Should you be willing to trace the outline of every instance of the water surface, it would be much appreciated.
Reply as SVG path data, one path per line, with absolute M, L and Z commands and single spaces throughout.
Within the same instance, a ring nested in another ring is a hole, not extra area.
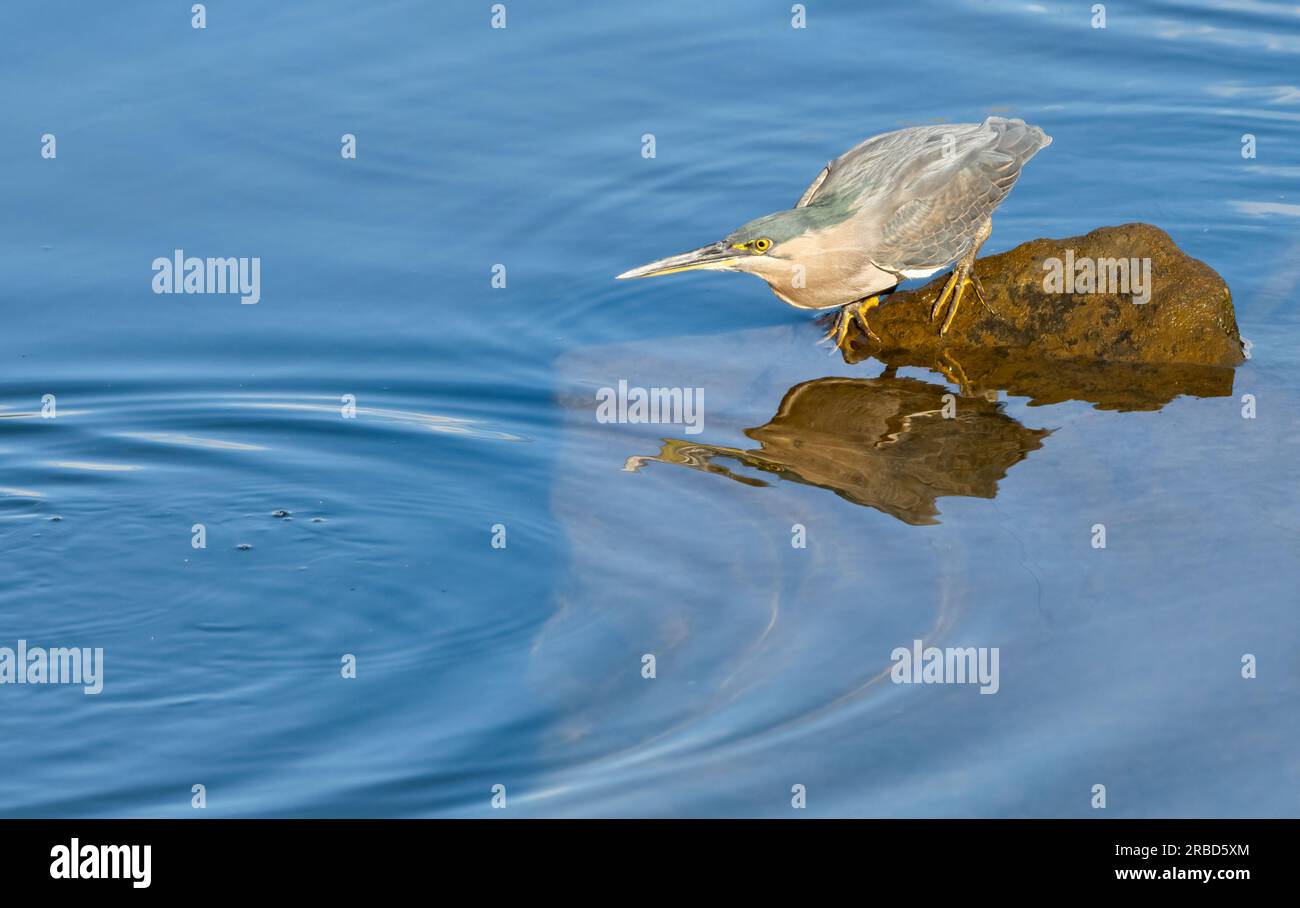
M 0 687 L 0 736 L 10 743 L 0 813 L 27 816 L 491 816 L 491 786 L 505 784 L 513 816 L 1091 816 L 1092 786 L 1106 784 L 1108 816 L 1296 815 L 1300 757 L 1297 589 L 1297 255 L 1300 251 L 1300 14 L 1283 3 L 1109 4 L 1107 29 L 1092 29 L 1087 4 L 809 4 L 807 29 L 791 29 L 789 4 L 508 4 L 508 28 L 492 30 L 487 3 L 403 3 L 209 4 L 208 28 L 192 30 L 184 6 L 8 3 L 0 14 L 6 212 L 0 223 L 5 329 L 0 335 L 0 644 L 104 647 L 107 678 L 99 697 L 68 687 Z M 615 283 L 626 267 L 715 240 L 752 217 L 791 205 L 825 162 L 870 134 L 907 125 L 981 120 L 991 113 L 1026 118 L 1054 136 L 997 214 L 986 252 L 1130 221 L 1154 222 L 1228 281 L 1253 357 L 1223 385 L 1161 375 L 1045 373 L 989 388 L 954 422 L 933 415 L 959 383 L 942 371 L 845 362 L 815 344 L 823 329 L 747 277 L 713 274 Z M 150 262 L 179 248 L 195 255 L 261 257 L 261 301 L 151 293 Z M 890 651 L 913 642 L 1001 649 L 1000 691 L 889 683 Z M 704 389 L 704 429 L 597 422 L 597 391 L 618 383 Z M 807 811 L 791 811 L 794 784 L 808 787 Z M 340 158 L 342 134 L 357 136 L 358 158 Z M 207 786 L 206 813 L 191 808 L 192 785 Z M 57 135 L 57 159 L 40 157 L 42 134 Z M 357 679 L 340 678 L 342 654 L 357 656 Z M 1241 679 L 1245 653 L 1258 658 L 1258 678 Z M 44 395 L 56 395 L 57 419 L 40 418 Z M 1242 394 L 1255 395 L 1257 418 L 1242 419 Z

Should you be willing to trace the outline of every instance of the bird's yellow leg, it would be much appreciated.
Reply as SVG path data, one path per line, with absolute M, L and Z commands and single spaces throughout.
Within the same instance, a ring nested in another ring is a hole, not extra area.
M 974 271 L 973 263 L 960 262 L 954 269 L 943 291 L 932 308 L 931 317 L 932 322 L 942 310 L 943 304 L 951 298 L 951 302 L 939 333 L 941 336 L 947 333 L 951 326 L 968 286 L 972 288 L 976 297 L 984 308 L 992 314 L 992 310 L 984 299 L 982 289 Z
M 833 341 L 836 347 L 844 348 L 849 326 L 851 320 L 846 311 L 848 307 L 843 307 L 836 311 L 832 326 L 821 342 Z
M 880 305 L 881 299 L 879 295 L 875 295 L 849 307 L 855 320 L 869 338 L 879 344 L 881 343 L 880 339 L 871 329 L 867 320 L 867 313 Z
M 987 310 L 988 305 L 984 297 L 982 287 L 972 267 L 968 279 L 976 298 Z
M 955 268 L 944 288 L 932 307 L 930 316 L 930 320 L 934 321 L 942 310 L 945 304 L 952 295 L 959 282 L 958 274 L 959 269 Z
M 981 305 L 988 313 L 996 318 L 997 314 L 988 303 L 983 292 L 982 286 L 972 266 L 969 277 L 971 283 L 977 299 Z
M 933 306 L 931 313 L 931 321 L 935 320 L 950 297 L 952 302 L 940 331 L 941 336 L 947 333 L 952 323 L 968 283 L 973 286 L 977 298 L 987 311 L 993 314 L 992 310 L 984 299 L 982 291 L 974 269 L 979 250 L 991 232 L 991 221 L 986 221 L 980 229 L 967 253 L 957 262 L 943 291 Z
M 962 274 L 957 283 L 957 288 L 940 331 L 941 336 L 945 335 L 950 328 L 957 312 L 966 288 L 970 282 L 968 275 Z
M 877 343 L 881 343 L 880 339 L 871 329 L 867 321 L 866 313 L 881 304 L 881 297 L 877 295 L 860 301 L 845 305 L 838 310 L 831 328 L 823 340 L 833 340 L 837 348 L 848 349 L 849 329 L 855 321 L 868 337 Z

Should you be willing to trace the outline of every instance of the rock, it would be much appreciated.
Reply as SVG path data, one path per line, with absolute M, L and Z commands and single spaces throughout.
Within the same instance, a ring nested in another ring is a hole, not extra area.
M 884 360 L 929 365 L 944 352 L 988 351 L 1005 347 L 1036 359 L 1184 365 L 1230 368 L 1245 360 L 1230 293 L 1223 279 L 1212 268 L 1182 252 L 1165 232 L 1149 224 L 1135 223 L 1098 229 L 1079 237 L 1035 240 L 978 261 L 976 268 L 987 307 L 968 289 L 948 334 L 941 337 L 928 316 L 948 277 L 947 271 L 917 290 L 894 293 L 869 315 L 872 330 L 882 339 L 879 345 L 858 331 L 849 358 L 852 362 L 873 354 Z M 1095 289 L 1107 292 L 1087 292 L 1088 268 L 1094 272 Z M 1107 263 L 1125 260 L 1131 275 Z

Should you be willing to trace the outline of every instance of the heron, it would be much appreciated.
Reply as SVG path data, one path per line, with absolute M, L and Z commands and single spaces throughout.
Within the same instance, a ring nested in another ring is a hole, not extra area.
M 787 304 L 805 310 L 839 309 L 827 337 L 845 349 L 854 322 L 874 341 L 881 342 L 869 326 L 867 314 L 904 280 L 928 277 L 952 265 L 952 272 L 929 314 L 934 323 L 947 308 L 938 333 L 946 336 L 968 287 L 984 302 L 975 271 L 976 255 L 991 233 L 991 215 L 1015 184 L 1026 161 L 1053 140 L 1042 129 L 1019 120 L 990 116 L 981 123 L 935 125 L 907 128 L 871 137 L 825 165 L 792 208 L 751 220 L 720 241 L 626 271 L 618 279 L 643 278 L 695 270 L 739 271 L 757 275 Z

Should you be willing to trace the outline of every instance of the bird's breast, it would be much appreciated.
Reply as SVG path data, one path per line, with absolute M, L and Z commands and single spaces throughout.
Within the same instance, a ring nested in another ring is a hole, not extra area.
M 894 287 L 900 278 L 857 256 L 857 261 L 830 262 L 823 257 L 806 262 L 790 262 L 788 268 L 767 270 L 761 274 L 777 297 L 787 304 L 802 309 L 817 310 L 841 306 Z

